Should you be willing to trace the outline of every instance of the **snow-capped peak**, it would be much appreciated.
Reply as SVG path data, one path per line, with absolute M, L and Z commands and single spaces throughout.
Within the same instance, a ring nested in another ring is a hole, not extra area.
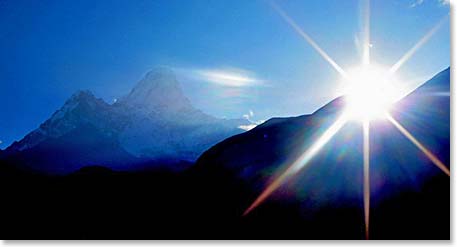
M 178 110 L 192 107 L 190 102 L 183 93 L 174 73 L 169 69 L 163 67 L 154 69 L 147 73 L 143 79 L 139 81 L 129 94 L 121 100 L 118 103 L 141 108 L 146 108 L 150 110 Z

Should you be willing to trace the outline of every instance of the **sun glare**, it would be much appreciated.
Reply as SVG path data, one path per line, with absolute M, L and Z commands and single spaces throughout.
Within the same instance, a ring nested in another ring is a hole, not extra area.
M 272 6 L 285 21 L 331 65 L 342 76 L 344 88 L 340 91 L 346 98 L 346 106 L 343 114 L 293 163 L 279 176 L 263 190 L 263 191 L 242 215 L 246 215 L 263 202 L 288 179 L 309 164 L 309 162 L 336 133 L 345 125 L 348 120 L 359 121 L 363 124 L 363 169 L 364 175 L 363 190 L 365 221 L 365 238 L 369 240 L 370 206 L 370 121 L 384 119 L 389 121 L 406 137 L 424 153 L 431 161 L 447 175 L 450 176 L 449 168 L 442 162 L 397 121 L 389 113 L 395 103 L 407 94 L 407 85 L 396 77 L 396 71 L 422 47 L 445 22 L 447 15 L 397 62 L 390 69 L 371 63 L 370 56 L 370 0 L 365 0 L 364 15 L 364 34 L 363 39 L 364 47 L 361 65 L 348 71 L 344 70 L 283 10 L 272 1 Z
M 385 118 L 385 117 L 393 103 L 399 98 L 399 88 L 396 88 L 396 85 L 400 85 L 394 75 L 388 73 L 388 70 L 380 66 L 370 65 L 363 65 L 348 71 L 347 86 L 344 91 L 347 101 L 346 110 L 350 119 L 364 121 Z

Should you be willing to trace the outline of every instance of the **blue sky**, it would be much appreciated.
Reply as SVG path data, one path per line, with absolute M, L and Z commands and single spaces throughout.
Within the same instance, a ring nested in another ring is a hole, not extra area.
M 80 1 L 61 0 L 51 1 L 14 0 L 0 2 L 0 96 L 2 107 L 0 122 L 0 148 L 4 148 L 40 125 L 76 90 L 87 89 L 109 102 L 126 94 L 147 71 L 160 65 L 174 68 L 186 94 L 197 108 L 219 117 L 238 118 L 248 114 L 254 122 L 276 116 L 289 116 L 309 113 L 337 95 L 340 76 L 316 51 L 291 28 L 265 0 L 210 0 L 118 1 L 114 0 Z M 449 5 L 443 0 L 372 0 L 371 5 L 371 46 L 372 61 L 388 66 L 392 65 L 449 12 Z M 362 28 L 361 2 L 348 0 L 299 0 L 281 1 L 275 2 L 344 69 L 360 64 L 361 54 L 356 41 Z M 450 65 L 450 49 L 449 18 L 442 27 L 398 71 L 399 76 L 417 84 Z M 241 84 L 232 85 L 238 78 L 242 78 Z

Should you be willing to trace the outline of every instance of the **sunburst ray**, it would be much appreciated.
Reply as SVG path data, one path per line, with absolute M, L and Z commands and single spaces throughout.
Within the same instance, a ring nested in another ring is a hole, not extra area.
M 366 0 L 362 3 L 364 4 L 363 9 L 363 14 L 364 18 L 363 25 L 363 53 L 362 62 L 365 66 L 370 64 L 370 45 L 371 47 L 370 38 L 370 0 Z
M 396 72 L 400 67 L 414 55 L 417 51 L 420 48 L 436 33 L 445 22 L 447 19 L 449 15 L 446 15 L 431 29 L 407 52 L 390 68 L 389 73 L 392 74 Z
M 346 73 L 328 54 L 299 26 L 282 8 L 273 1 L 269 2 L 273 8 L 291 27 L 306 41 L 332 66 L 339 74 L 345 78 L 348 78 Z
M 365 239 L 369 239 L 369 219 L 370 211 L 370 178 L 369 173 L 370 159 L 370 155 L 369 132 L 369 121 L 364 121 L 363 124 L 363 175 L 364 173 L 363 182 L 363 188 L 364 208 L 365 230 Z
M 387 118 L 402 134 L 406 137 L 418 148 L 430 159 L 433 163 L 447 175 L 450 176 L 450 171 L 444 163 L 440 161 L 437 157 L 422 144 L 405 128 L 396 120 L 392 117 L 393 116 L 389 114 L 388 113 Z
M 295 174 L 306 166 L 309 162 L 321 149 L 340 129 L 344 126 L 348 119 L 346 114 L 344 114 L 338 118 L 304 153 L 300 155 L 298 159 L 291 165 L 276 179 L 269 185 L 266 188 L 257 198 L 246 210 L 243 215 L 247 215 L 254 209 L 264 201 L 277 189 L 291 176 Z

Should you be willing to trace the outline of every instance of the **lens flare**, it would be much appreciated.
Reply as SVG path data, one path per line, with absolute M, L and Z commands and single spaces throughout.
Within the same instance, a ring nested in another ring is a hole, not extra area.
M 247 215 L 254 209 L 264 201 L 277 189 L 291 176 L 295 174 L 306 166 L 309 162 L 321 149 L 347 122 L 347 118 L 346 114 L 344 114 L 336 120 L 311 146 L 308 150 L 307 150 L 291 165 L 275 180 L 269 185 L 267 187 L 248 208 L 243 215 Z
M 308 34 L 304 32 L 292 18 L 282 9 L 273 1 L 269 2 L 273 8 L 297 33 L 315 49 L 333 68 L 341 75 L 346 78 L 347 76 L 345 71 L 317 44 Z
M 306 32 L 304 32 L 292 18 L 274 2 L 270 2 L 274 10 L 308 43 L 344 78 L 346 88 L 342 91 L 347 101 L 346 108 L 344 112 L 304 153 L 270 184 L 266 188 L 247 209 L 243 215 L 247 215 L 264 201 L 289 178 L 308 165 L 310 161 L 335 134 L 350 120 L 357 120 L 362 122 L 363 128 L 363 194 L 365 233 L 365 238 L 369 240 L 370 212 L 370 121 L 380 118 L 386 118 L 406 137 L 417 147 L 440 169 L 450 177 L 450 171 L 441 161 L 424 146 L 409 132 L 388 113 L 393 104 L 409 93 L 402 85 L 401 81 L 395 76 L 396 71 L 414 55 L 439 29 L 445 22 L 449 15 L 445 16 L 390 68 L 384 68 L 380 66 L 371 64 L 370 57 L 370 0 L 363 0 L 363 31 L 362 36 L 363 48 L 361 65 L 347 72 L 340 67 Z M 443 92 L 441 96 L 449 96 L 449 93 Z
M 370 161 L 370 157 L 369 130 L 369 121 L 364 121 L 363 124 L 363 172 L 364 176 L 363 189 L 364 206 L 365 228 L 365 238 L 369 240 L 369 224 L 370 202 L 370 180 L 369 171 Z
M 402 134 L 406 137 L 418 148 L 430 159 L 433 163 L 447 175 L 450 176 L 450 170 L 432 153 L 423 145 L 407 130 L 397 121 L 389 114 L 388 113 L 387 118 Z
M 446 15 L 428 32 L 406 53 L 400 58 L 398 62 L 397 62 L 390 68 L 389 72 L 390 74 L 394 74 L 400 67 L 414 55 L 418 49 L 422 47 L 439 29 L 445 22 L 447 19 L 449 15 Z
M 356 120 L 365 121 L 383 118 L 393 103 L 401 97 L 403 91 L 399 87 L 400 81 L 394 76 L 389 76 L 386 69 L 377 65 L 363 65 L 348 71 L 348 79 L 343 93 L 346 97 L 347 102 L 346 106 L 346 110 L 351 119 Z
M 364 23 L 363 32 L 363 51 L 362 64 L 365 65 L 369 65 L 370 63 L 370 12 L 370 1 L 368 0 L 363 1 L 364 5 L 363 12 L 364 18 L 363 25 Z

